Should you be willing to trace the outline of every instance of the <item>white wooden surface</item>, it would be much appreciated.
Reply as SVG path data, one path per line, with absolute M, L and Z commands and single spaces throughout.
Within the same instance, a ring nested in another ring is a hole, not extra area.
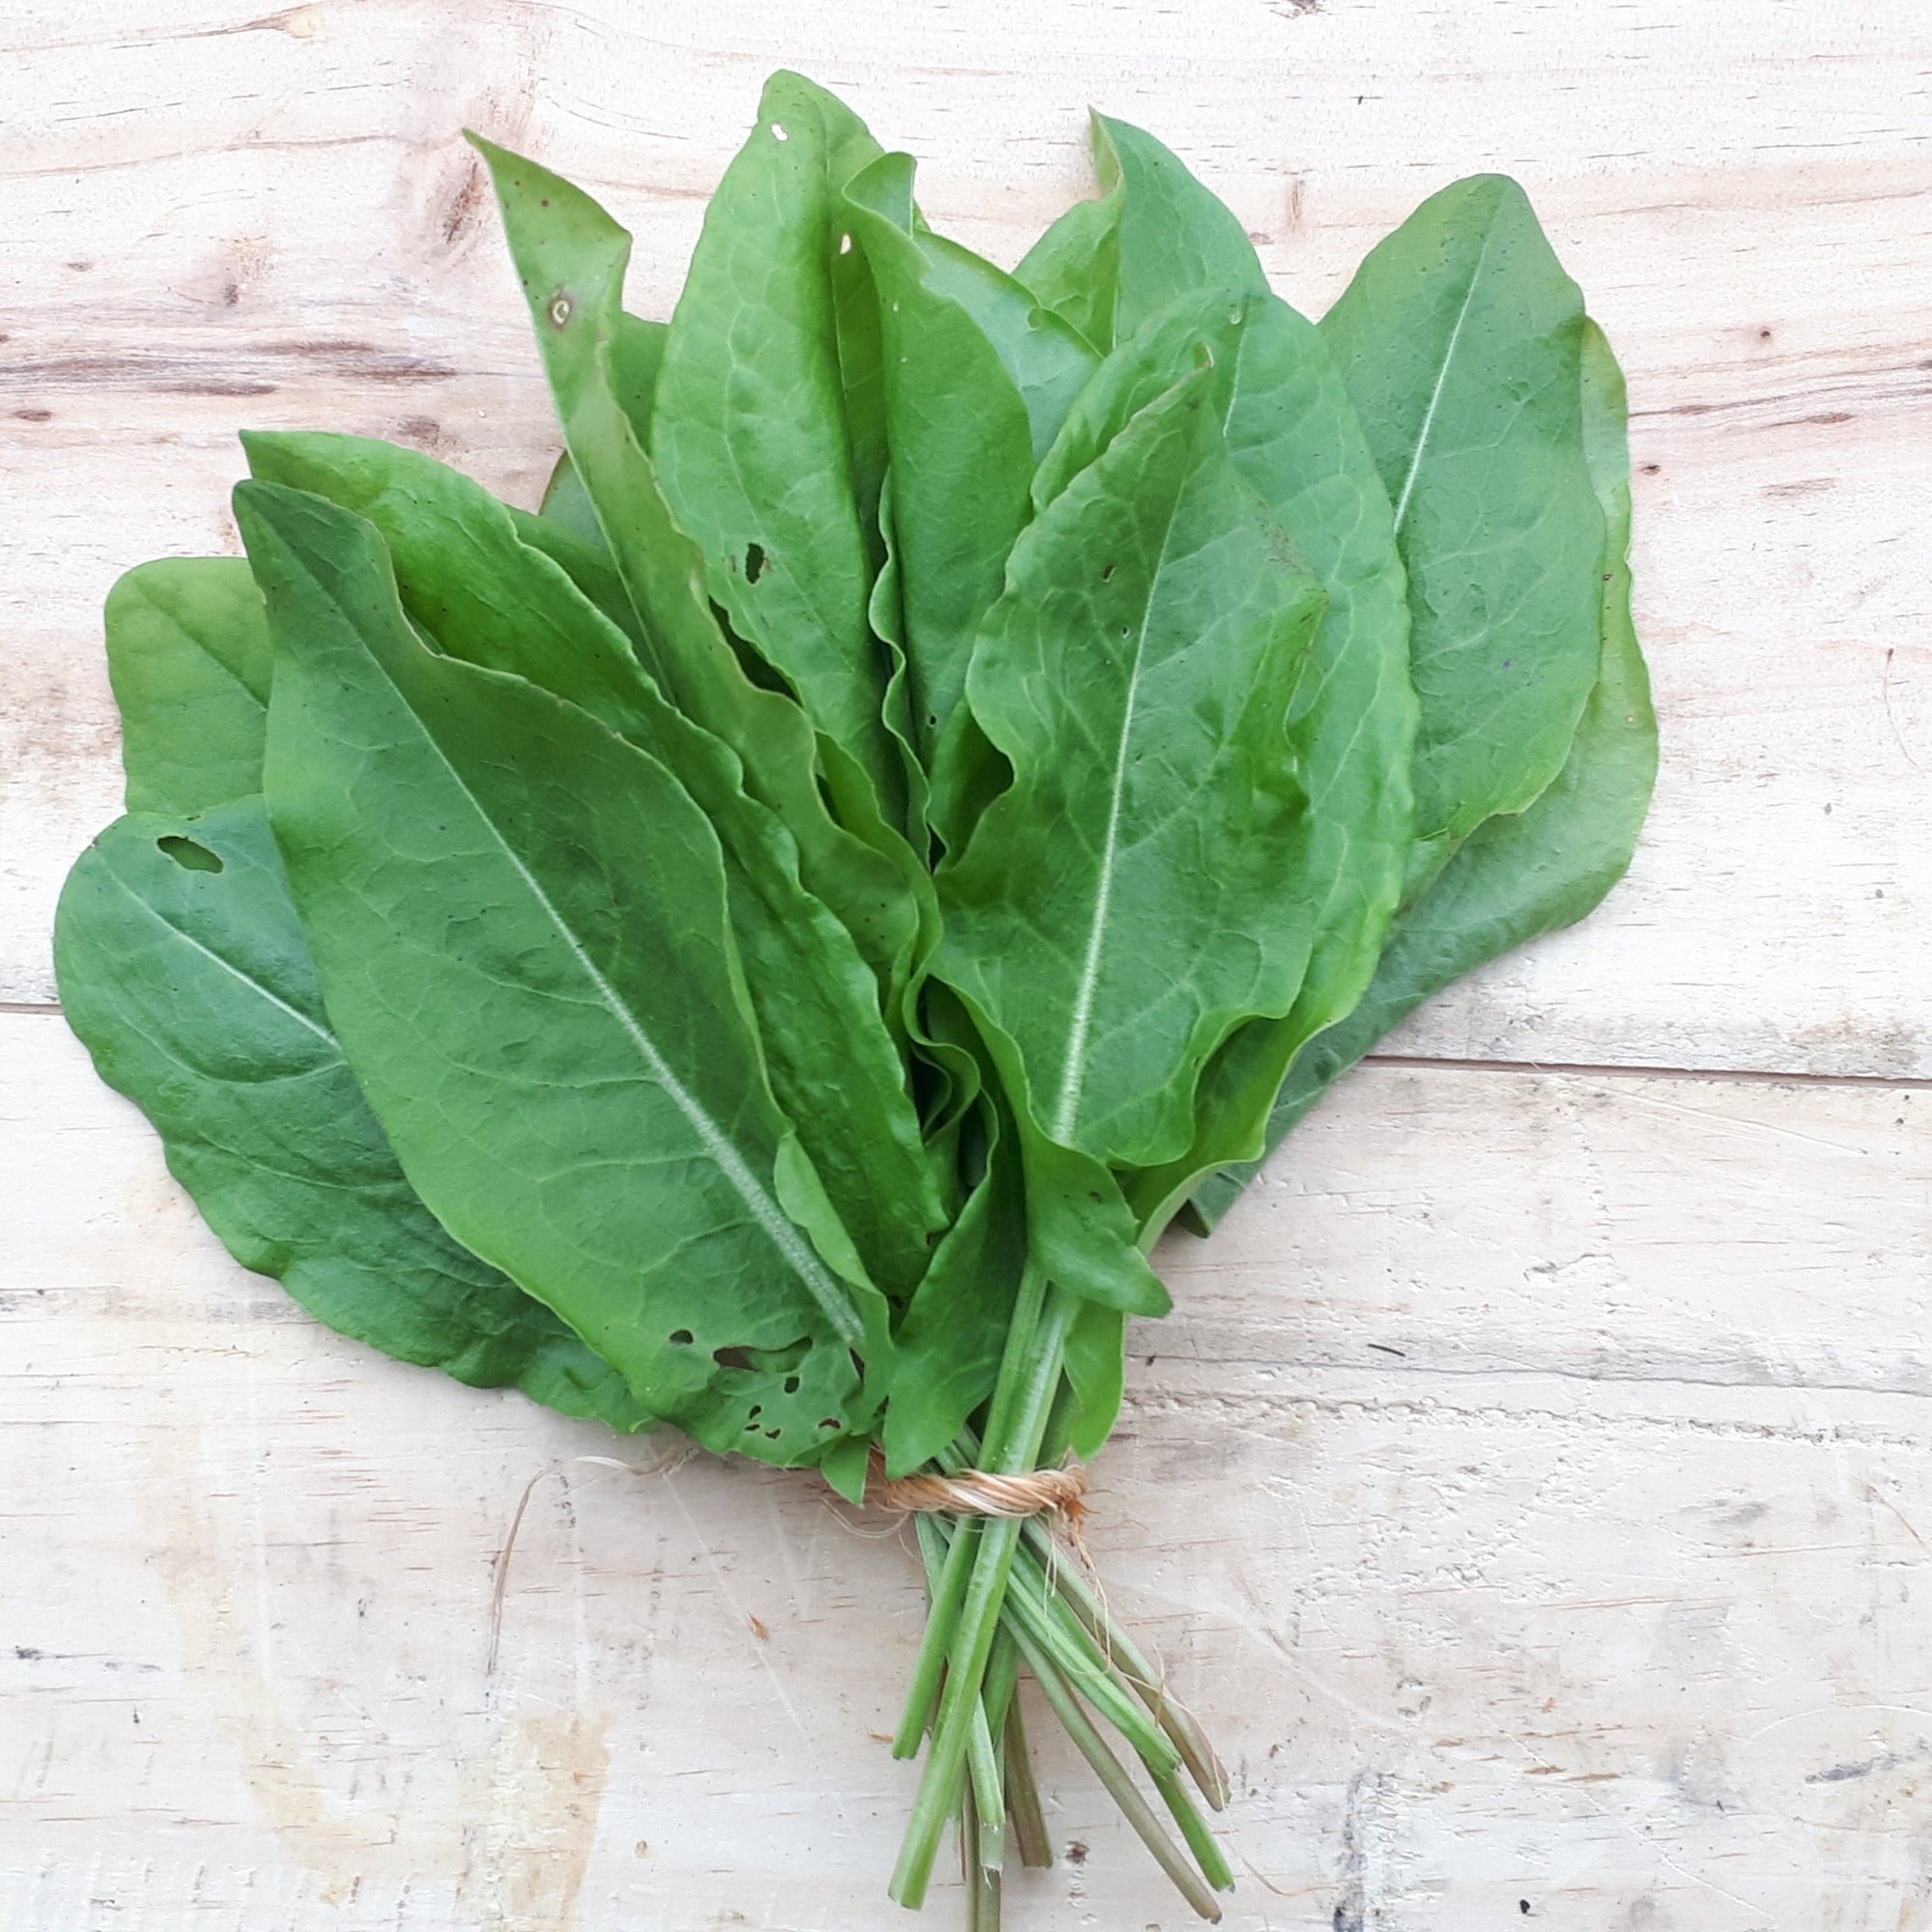
M 1373 238 L 1455 173 L 1502 166 L 1522 178 L 1631 371 L 1640 606 L 1667 735 L 1659 808 L 1632 878 L 1597 919 L 1447 995 L 1333 1097 L 1212 1243 L 1164 1251 L 1180 1312 L 1139 1332 L 1126 1422 L 1096 1472 L 1103 1571 L 1236 1767 L 1237 1927 L 1466 1932 L 1538 1920 L 1604 1932 L 1901 1932 L 1932 1924 L 1932 602 L 1924 585 L 1932 495 L 1932 7 L 1884 0 L 942 0 L 840 10 L 802 0 L 325 0 L 265 13 L 220 1 L 13 0 L 0 22 L 0 1927 L 37 1932 L 670 1932 L 910 1925 L 881 1894 L 913 1776 L 882 1747 L 919 1626 L 909 1559 L 790 1478 L 701 1461 L 648 1478 L 580 1459 L 656 1453 L 366 1355 L 229 1264 L 171 1183 L 139 1116 L 99 1086 L 49 1003 L 46 923 L 61 874 L 119 791 L 97 611 L 114 573 L 148 554 L 223 547 L 238 424 L 339 426 L 421 443 L 527 501 L 554 445 L 508 270 L 458 127 L 471 123 L 586 181 L 637 229 L 636 304 L 665 314 L 703 206 L 773 65 L 803 67 L 920 155 L 932 216 L 1005 261 L 1085 184 L 1084 103 L 1151 125 L 1229 197 L 1290 297 L 1319 312 Z M 1046 1754 L 1060 1868 L 1010 1888 L 1015 1931 L 1184 1922 L 1077 1766 Z M 529 1485 L 532 1501 L 493 1619 L 493 1567 Z

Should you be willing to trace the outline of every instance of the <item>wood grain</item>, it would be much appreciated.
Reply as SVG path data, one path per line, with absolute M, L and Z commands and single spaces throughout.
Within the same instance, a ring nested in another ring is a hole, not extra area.
M 1661 696 L 1667 752 L 1657 810 L 1631 881 L 1590 927 L 1498 964 L 1409 1025 L 1406 1050 L 1448 1057 L 1932 1075 L 1932 1035 L 1914 941 L 1932 913 L 1932 625 L 1915 558 L 1932 494 L 1932 249 L 1921 213 L 1932 173 L 1921 47 L 1907 9 L 1631 4 L 1583 12 L 1524 4 L 1145 7 L 924 5 L 884 9 L 877 33 L 803 6 L 408 4 L 283 9 L 173 6 L 137 33 L 99 6 L 15 17 L 0 379 L 12 531 L 0 583 L 14 625 L 0 685 L 0 1000 L 50 1000 L 46 921 L 64 867 L 114 803 L 114 730 L 97 646 L 99 599 L 118 570 L 156 553 L 236 548 L 225 511 L 238 424 L 326 425 L 420 443 L 527 502 L 555 444 L 514 288 L 462 124 L 521 143 L 605 194 L 639 235 L 634 305 L 668 314 L 709 190 L 753 110 L 761 72 L 783 58 L 844 89 L 886 137 L 917 148 L 931 216 L 1005 261 L 1086 185 L 1083 101 L 1147 120 L 1197 165 L 1253 227 L 1281 287 L 1319 312 L 1376 236 L 1455 173 L 1500 166 L 1520 175 L 1629 364 L 1636 424 L 1639 617 Z
M 1160 1257 L 1181 1312 L 1136 1331 L 1127 1417 L 1095 1471 L 1094 1545 L 1109 1587 L 1227 1750 L 1240 1796 L 1229 1821 L 1247 1872 L 1231 1926 L 1490 1927 L 1520 1916 L 1660 1932 L 1914 1925 L 1926 1876 L 1921 1797 L 1932 1775 L 1932 1142 L 1922 1090 L 1377 1067 L 1348 1081 L 1210 1245 L 1177 1238 Z M 884 1747 L 921 1621 L 912 1560 L 896 1537 L 832 1506 L 809 1480 L 704 1459 L 644 1476 L 660 1451 L 387 1361 L 327 1333 L 223 1256 L 166 1177 L 146 1123 L 94 1082 L 57 1016 L 0 1015 L 0 1161 L 19 1189 L 9 1236 L 9 1577 L 0 1766 L 0 1923 L 62 1932 L 122 1924 L 258 1932 L 264 1928 L 881 1927 L 906 1923 L 881 1893 L 912 1782 Z M 1045 1750 L 1058 1871 L 1013 1886 L 1016 1928 L 1182 1923 L 1076 1763 Z M 493 1620 L 494 1569 L 526 1489 L 531 1496 Z
M 1319 313 L 1376 237 L 1455 174 L 1500 167 L 1520 177 L 1630 367 L 1640 611 L 1666 731 L 1658 810 L 1631 879 L 1597 917 L 1439 999 L 1316 1114 L 1214 1240 L 1161 1251 L 1179 1312 L 1138 1332 L 1126 1424 L 1096 1470 L 1095 1548 L 1111 1589 L 1217 1734 L 1236 1774 L 1240 1932 L 1480 1932 L 1540 1920 L 1602 1932 L 1903 1932 L 1932 1925 L 1932 613 L 1922 566 L 1932 500 L 1932 119 L 1922 8 L 1684 0 L 898 0 L 856 11 L 785 0 L 327 0 L 265 11 L 230 0 L 16 0 L 0 25 L 0 1003 L 47 1003 L 49 912 L 71 856 L 118 808 L 117 736 L 97 630 L 105 586 L 147 555 L 236 548 L 224 508 L 240 424 L 338 427 L 414 442 L 529 502 L 555 445 L 513 283 L 460 126 L 474 125 L 585 181 L 637 230 L 634 306 L 668 314 L 709 193 L 776 64 L 811 71 L 920 157 L 931 218 L 1005 262 L 1087 185 L 1085 103 L 1148 124 L 1225 193 L 1291 298 Z M 670 1932 L 906 1926 L 881 1890 L 913 1780 L 883 1747 L 920 1620 L 909 1556 L 793 1479 L 701 1459 L 643 1477 L 659 1451 L 369 1356 L 231 1265 L 52 1012 L 0 1012 L 0 1315 L 7 1321 L 0 1744 L 0 1926 L 34 1932 Z M 1010 1889 L 1014 1931 L 1183 1923 L 1078 1766 L 1045 1753 L 1059 1868 Z

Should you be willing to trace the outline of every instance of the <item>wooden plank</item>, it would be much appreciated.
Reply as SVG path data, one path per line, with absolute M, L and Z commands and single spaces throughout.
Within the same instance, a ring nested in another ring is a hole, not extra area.
M 1924 1860 L 1912 1821 L 1932 1759 L 1932 1094 L 1874 1086 L 1378 1067 L 1347 1080 L 1214 1239 L 1162 1251 L 1179 1312 L 1138 1330 L 1124 1427 L 1099 1464 L 1092 1543 L 1111 1593 L 1220 1739 L 1240 1793 L 1228 1820 L 1244 1874 L 1229 1926 L 1478 1929 L 1531 1919 L 1671 1932 L 1922 1925 Z M 7 1562 L 0 1576 L 0 1922 L 34 1932 L 499 1931 L 752 1925 L 768 1932 L 907 1925 L 881 1890 L 913 1780 L 884 1747 L 921 1616 L 908 1552 L 799 1478 L 703 1459 L 642 1476 L 658 1451 L 369 1355 L 228 1263 L 166 1176 L 146 1123 L 97 1084 L 56 1015 L 0 1015 L 0 1171 L 6 1172 Z M 1012 1926 L 1180 1926 L 1184 1918 L 1064 1750 L 1043 1761 L 1060 1867 L 1010 1888 Z M 529 1503 L 493 1616 L 495 1567 L 523 1499 Z
M 1640 605 L 1668 734 L 1657 819 L 1632 880 L 1599 918 L 1435 1003 L 1395 1044 L 1421 1057 L 1779 1069 L 1869 1077 L 1841 1085 L 1382 1065 L 1346 1082 L 1212 1241 L 1163 1250 L 1179 1313 L 1139 1332 L 1124 1427 L 1099 1466 L 1093 1543 L 1109 1584 L 1229 1752 L 1243 1880 L 1230 1925 L 1466 1932 L 1525 1919 L 1659 1932 L 1886 1931 L 1928 1923 L 1919 1815 L 1932 1750 L 1928 1629 L 1932 1094 L 1888 1081 L 1932 1073 L 1922 940 L 1932 877 L 1932 649 L 1917 560 L 1932 451 L 1924 45 L 1912 8 L 1640 0 L 1584 10 L 1486 0 L 927 3 L 859 14 L 789 0 L 236 4 L 23 0 L 0 27 L 8 223 L 0 248 L 0 445 L 10 541 L 0 558 L 0 1002 L 47 1000 L 46 923 L 60 875 L 119 791 L 97 608 L 117 570 L 152 554 L 234 547 L 222 513 L 239 422 L 348 428 L 419 443 L 528 502 L 554 445 L 508 270 L 458 126 L 475 124 L 583 178 L 638 230 L 637 306 L 666 314 L 711 186 L 780 61 L 841 89 L 888 140 L 916 149 L 932 217 L 1004 261 L 1086 184 L 1079 120 L 1088 99 L 1151 125 L 1230 198 L 1287 293 L 1319 312 L 1373 240 L 1441 180 L 1486 166 L 1520 175 L 1629 362 L 1637 421 Z M 920 1624 L 907 1553 L 791 1478 L 702 1459 L 642 1477 L 658 1452 L 367 1355 L 230 1264 L 54 1015 L 0 1014 L 8 1553 L 0 1593 L 0 1924 L 32 1932 L 522 1932 L 906 1926 L 881 1889 L 914 1779 L 882 1747 Z M 1077 1766 L 1044 1751 L 1059 1869 L 1010 1888 L 1013 1927 L 1186 1922 Z
M 604 193 L 639 235 L 635 304 L 668 313 L 710 187 L 752 115 L 762 71 L 788 60 L 844 90 L 886 138 L 917 148 L 932 217 L 1005 261 L 1087 184 L 1079 111 L 1088 99 L 1147 122 L 1190 158 L 1251 225 L 1281 286 L 1313 311 L 1326 305 L 1364 248 L 1432 186 L 1480 167 L 1519 173 L 1629 362 L 1636 419 L 1640 615 L 1665 716 L 1665 769 L 1652 829 L 1632 879 L 1590 926 L 1501 963 L 1411 1022 L 1399 1045 L 1429 1056 L 1923 1076 L 1932 1072 L 1932 1025 L 1918 943 L 1932 906 L 1932 656 L 1918 562 L 1932 440 L 1923 318 L 1932 302 L 1922 35 L 1911 8 L 1644 1 L 1579 11 L 1490 0 L 1387 8 L 1234 0 L 1166 10 L 1090 0 L 997 9 L 952 0 L 894 11 L 892 27 L 800 0 L 623 7 L 402 0 L 355 10 L 184 0 L 130 17 L 103 5 L 16 7 L 7 26 L 9 225 L 0 288 L 0 422 L 16 497 L 0 579 L 11 641 L 0 673 L 0 1001 L 50 1000 L 46 923 L 65 866 L 114 808 L 114 731 L 97 641 L 99 601 L 117 571 L 155 553 L 234 548 L 224 510 L 237 424 L 325 425 L 418 442 L 527 502 L 554 446 L 512 282 L 460 124 L 523 144 Z

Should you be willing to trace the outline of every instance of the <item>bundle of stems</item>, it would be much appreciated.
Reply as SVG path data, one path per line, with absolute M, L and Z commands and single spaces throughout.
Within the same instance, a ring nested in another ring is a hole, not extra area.
M 55 933 L 63 1000 L 103 1076 L 144 1107 L 212 1228 L 327 1322 L 388 1353 L 627 1431 L 671 1426 L 711 1451 L 818 1473 L 848 1500 L 917 1473 L 1028 1480 L 1101 1449 L 1122 1401 L 1126 1322 L 1171 1306 L 1148 1252 L 1171 1221 L 1204 1234 L 1328 1084 L 1437 986 L 1594 905 L 1627 865 L 1655 772 L 1655 729 L 1630 609 L 1628 457 L 1618 367 L 1514 182 L 1486 176 L 1445 186 L 1375 249 L 1319 327 L 1279 298 L 1233 213 L 1146 132 L 1095 117 L 1100 196 L 1066 211 L 1009 272 L 934 231 L 913 198 L 913 169 L 823 89 L 781 72 L 718 189 L 669 323 L 624 308 L 631 236 L 580 187 L 479 137 L 564 442 L 539 511 L 517 508 L 420 451 L 327 432 L 250 434 L 234 509 L 246 554 L 142 564 L 108 595 L 107 655 L 125 727 L 128 810 L 74 866 Z M 1037 1515 L 919 1516 L 930 1612 L 894 1747 L 924 1762 L 891 1893 L 916 1907 L 956 1820 L 976 1932 L 996 1924 L 1009 1839 L 1026 1863 L 1048 1856 L 1015 1689 L 1024 1674 L 1193 1910 L 1211 1919 L 1232 1873 L 1205 1817 L 1228 1798 L 1214 1753 Z
M 895 1755 L 909 1757 L 930 1744 L 892 1885 L 892 1897 L 910 1908 L 923 1904 L 949 1817 L 956 1820 L 973 1932 L 998 1927 L 1009 1816 L 1023 1865 L 1051 1862 L 1016 1692 L 1022 1667 L 1160 1867 L 1202 1918 L 1220 1919 L 1215 1892 L 1233 1887 L 1233 1871 L 1187 1784 L 1215 1811 L 1228 1803 L 1227 1779 L 1209 1743 L 1081 1576 L 1078 1558 L 1058 1545 L 1043 1514 L 949 1517 L 923 1512 L 914 1519 L 927 1581 L 928 1616 L 894 1745 Z M 1013 1474 L 1054 1464 L 1065 1447 L 1066 1402 L 1062 1354 L 1075 1301 L 1028 1270 L 981 1438 L 964 1431 L 938 1469 Z M 1180 1836 L 1178 1842 L 1107 1741 L 1100 1724 L 1110 1725 L 1138 1761 Z

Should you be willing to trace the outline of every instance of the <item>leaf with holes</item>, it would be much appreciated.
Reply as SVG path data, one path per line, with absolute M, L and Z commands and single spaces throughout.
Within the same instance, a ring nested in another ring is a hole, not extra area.
M 872 575 L 847 423 L 834 268 L 843 232 L 842 189 L 881 151 L 850 110 L 799 75 L 780 72 L 766 84 L 757 125 L 712 198 L 658 374 L 650 443 L 672 512 L 705 554 L 709 587 L 738 632 L 790 684 L 814 724 L 856 761 L 895 821 L 904 810 L 897 756 L 883 724 L 885 664 L 867 620 Z
M 328 1326 L 406 1361 L 434 1365 L 474 1386 L 515 1385 L 545 1405 L 629 1431 L 649 1426 L 649 1415 L 618 1375 L 552 1312 L 450 1238 L 409 1185 L 332 1033 L 260 798 L 245 798 L 194 814 L 132 813 L 106 829 L 74 867 L 63 894 L 56 925 L 56 959 L 65 1009 L 104 1080 L 140 1106 L 161 1134 L 171 1170 L 240 1264 L 277 1280 Z
M 236 501 L 278 652 L 267 753 L 267 798 L 333 1024 L 412 1184 L 451 1233 L 557 1312 L 622 1374 L 641 1402 L 708 1444 L 781 1463 L 810 1463 L 872 1413 L 856 1353 L 877 1370 L 888 1361 L 883 1306 L 770 1090 L 727 922 L 718 838 L 668 770 L 584 713 L 514 677 L 437 656 L 423 646 L 403 611 L 381 540 L 368 523 L 305 493 L 247 482 Z
M 704 557 L 671 514 L 655 469 L 623 407 L 611 349 L 623 330 L 621 296 L 631 239 L 588 195 L 540 167 L 479 139 L 474 142 L 489 163 L 569 451 L 630 604 L 639 654 L 665 695 L 690 718 L 724 742 L 743 763 L 747 789 L 778 813 L 798 845 L 802 880 L 847 926 L 877 977 L 887 1023 L 897 1031 L 916 949 L 929 942 L 931 893 L 923 867 L 878 806 L 876 794 L 855 763 L 831 746 L 823 782 L 819 763 L 827 745 L 792 699 L 750 680 L 704 595 Z M 604 609 L 609 606 L 547 534 L 525 527 L 526 540 L 547 547 Z
M 312 491 L 368 519 L 387 548 L 405 611 L 445 655 L 521 676 L 583 708 L 674 773 L 716 832 L 725 861 L 728 915 L 777 1100 L 796 1130 L 874 1280 L 895 1297 L 909 1296 L 923 1272 L 945 1214 L 894 1041 L 879 1013 L 874 982 L 848 930 L 800 883 L 797 848 L 775 814 L 746 791 L 742 767 L 723 742 L 674 709 L 638 664 L 627 641 L 549 557 L 523 542 L 508 511 L 472 481 L 421 454 L 363 439 L 306 435 L 247 438 L 252 471 L 265 480 Z
M 890 1895 L 918 1906 L 956 1820 L 973 1925 L 994 1925 L 1009 1814 L 1027 1857 L 1043 1850 L 1014 1688 L 1024 1665 L 1193 1910 L 1211 1920 L 1234 1873 L 1179 1773 L 1214 1807 L 1229 1792 L 1205 1740 L 1026 1509 L 1066 1490 L 1063 1458 L 1098 1452 L 1123 1405 L 1128 1321 L 1169 1309 L 1148 1251 L 1176 1205 L 1202 1228 L 1336 1072 L 1448 977 L 1592 905 L 1627 863 L 1649 794 L 1656 746 L 1625 568 L 1630 508 L 1621 378 L 1515 185 L 1486 178 L 1444 188 L 1376 250 L 1320 328 L 1272 295 L 1243 223 L 1150 133 L 1094 116 L 1099 194 L 1056 221 L 1010 275 L 934 229 L 914 202 L 914 166 L 809 80 L 779 72 L 714 198 L 669 323 L 625 310 L 631 237 L 582 189 L 480 138 L 565 447 L 532 514 L 424 456 L 347 436 L 254 435 L 237 504 L 249 560 L 190 559 L 133 572 L 109 600 L 109 647 L 134 808 L 76 867 L 60 917 L 63 982 L 102 1070 L 147 1107 L 222 1237 L 352 1333 L 621 1426 L 662 1415 L 711 1448 L 810 1468 L 857 1502 L 877 1475 L 948 1511 L 917 1525 L 930 1606 L 893 1748 L 925 1760 Z M 1179 1834 L 1122 1776 L 1100 1725 L 1120 1731 Z

